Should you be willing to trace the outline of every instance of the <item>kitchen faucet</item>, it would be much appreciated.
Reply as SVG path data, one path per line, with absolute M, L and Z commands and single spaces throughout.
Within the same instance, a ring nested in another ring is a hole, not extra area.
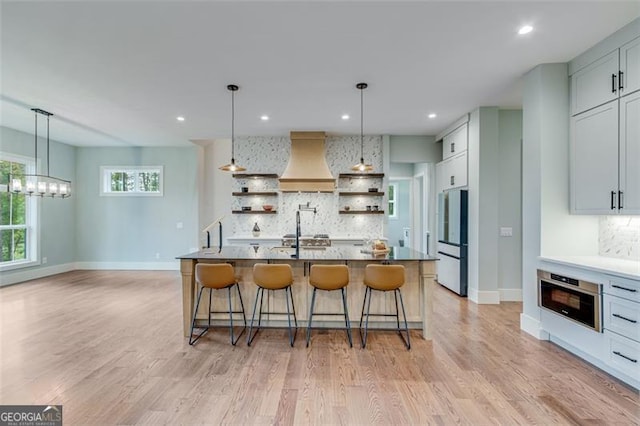
M 293 258 L 299 259 L 300 242 L 299 240 L 301 236 L 301 228 L 300 211 L 313 211 L 314 215 L 318 212 L 316 207 L 310 207 L 310 201 L 305 204 L 299 204 L 298 209 L 296 212 L 296 234 L 295 232 L 296 237 L 295 248 L 296 249 L 295 254 L 290 255 Z

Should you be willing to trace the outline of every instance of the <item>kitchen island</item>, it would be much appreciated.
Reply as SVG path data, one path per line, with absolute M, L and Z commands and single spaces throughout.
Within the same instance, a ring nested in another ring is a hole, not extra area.
M 357 327 L 360 319 L 365 288 L 363 282 L 364 270 L 367 264 L 374 263 L 400 264 L 405 266 L 406 280 L 402 290 L 409 328 L 421 329 L 424 339 L 431 339 L 432 315 L 432 289 L 435 284 L 436 272 L 435 264 L 436 258 L 405 247 L 392 247 L 390 253 L 380 254 L 364 253 L 361 247 L 300 248 L 299 258 L 292 258 L 296 250 L 287 247 L 244 246 L 227 246 L 220 248 L 206 249 L 179 257 L 181 264 L 183 303 L 183 329 L 185 337 L 189 334 L 197 290 L 194 273 L 196 263 L 232 263 L 239 281 L 247 319 L 250 320 L 257 289 L 252 278 L 252 268 L 255 263 L 286 263 L 292 266 L 294 278 L 292 289 L 299 328 L 306 327 L 312 287 L 308 284 L 309 270 L 312 264 L 347 264 L 350 272 L 350 281 L 347 291 L 347 301 L 352 327 Z M 315 312 L 341 312 L 342 306 L 340 292 L 318 292 L 314 312 L 314 327 L 344 327 L 341 317 L 315 315 Z M 395 304 L 392 291 L 384 294 L 376 293 L 371 302 L 371 313 L 395 313 Z M 285 301 L 283 292 L 268 293 L 268 311 L 285 312 Z M 286 316 L 271 313 L 263 322 L 264 326 L 279 327 L 286 325 Z M 370 327 L 395 328 L 395 318 L 382 316 L 380 321 L 370 321 Z M 212 311 L 226 310 L 227 297 L 214 297 Z M 201 303 L 196 319 L 201 320 L 207 319 L 207 303 Z M 226 314 L 214 314 L 213 320 L 226 321 Z M 234 306 L 239 306 L 238 301 L 234 299 Z

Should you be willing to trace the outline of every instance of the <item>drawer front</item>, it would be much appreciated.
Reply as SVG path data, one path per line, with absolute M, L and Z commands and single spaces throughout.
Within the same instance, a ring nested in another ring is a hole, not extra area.
M 440 253 L 438 255 L 440 260 L 436 263 L 437 271 L 437 282 L 442 285 L 456 292 L 460 293 L 460 260 Z
M 640 282 L 619 277 L 609 277 L 609 278 L 605 283 L 603 287 L 603 291 L 605 294 L 609 294 L 629 300 L 640 302 Z
M 640 341 L 640 303 L 605 294 L 603 298 L 604 304 L 604 328 L 615 332 L 636 341 Z
M 605 335 L 607 343 L 608 356 L 607 357 L 607 364 L 616 369 L 636 379 L 640 379 L 640 343 L 616 334 L 605 330 Z

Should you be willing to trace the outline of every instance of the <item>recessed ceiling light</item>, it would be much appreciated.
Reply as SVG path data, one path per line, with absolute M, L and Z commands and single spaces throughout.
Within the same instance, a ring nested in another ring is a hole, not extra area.
M 524 25 L 526 26 L 522 26 L 518 31 L 519 36 L 520 35 L 524 35 L 530 33 L 533 29 L 533 27 L 529 25 Z
M 437 117 L 437 114 L 433 113 L 429 113 L 431 114 L 428 114 L 428 118 L 431 119 L 433 119 Z
M 269 120 L 269 116 L 267 115 L 263 115 L 259 118 L 263 121 L 267 121 Z
M 343 114 L 341 117 L 342 120 L 347 120 L 351 117 L 347 114 Z
M 176 116 L 176 120 L 181 122 L 185 121 L 185 117 L 181 116 L 178 116 L 177 118 Z

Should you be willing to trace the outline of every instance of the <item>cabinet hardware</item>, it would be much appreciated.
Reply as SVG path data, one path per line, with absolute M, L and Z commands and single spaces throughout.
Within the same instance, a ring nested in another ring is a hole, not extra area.
M 617 351 L 613 351 L 613 355 L 614 354 L 621 357 L 626 359 L 634 363 L 636 363 L 639 361 L 636 359 L 634 359 L 623 354 Z
M 622 191 L 618 191 L 618 208 L 621 209 L 623 208 L 623 193 Z
M 618 318 L 619 318 L 632 323 L 637 323 L 637 321 L 632 319 L 630 319 L 621 315 L 614 313 L 612 313 L 612 316 Z
M 615 191 L 611 191 L 610 196 L 611 194 L 610 201 L 610 206 L 611 210 L 614 210 L 616 208 L 615 205 L 615 199 L 616 193 Z
M 618 88 L 621 90 L 625 89 L 624 88 L 623 79 L 624 73 L 623 71 L 619 71 L 619 75 L 618 80 L 619 80 L 619 84 Z
M 451 148 L 451 153 L 454 153 L 455 151 L 455 142 L 452 142 L 450 146 Z
M 450 185 L 454 185 L 455 183 L 455 177 L 452 175 L 450 178 Z
M 616 93 L 617 89 L 616 84 L 616 74 L 612 74 L 612 93 Z
M 612 284 L 611 287 L 635 293 L 637 291 L 636 289 L 632 289 L 616 285 Z

